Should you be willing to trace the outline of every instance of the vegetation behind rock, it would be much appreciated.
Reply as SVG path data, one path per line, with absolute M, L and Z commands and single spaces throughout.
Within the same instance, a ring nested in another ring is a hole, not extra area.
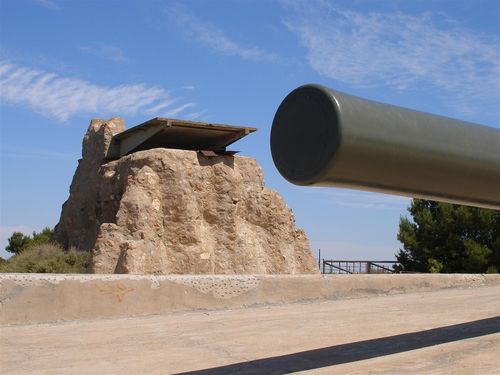
M 33 232 L 32 236 L 24 234 L 20 232 L 14 232 L 12 236 L 8 239 L 8 243 L 6 250 L 15 254 L 10 259 L 6 260 L 0 258 L 0 272 L 27 273 L 86 273 L 90 272 L 91 253 L 87 252 L 79 251 L 74 248 L 65 251 L 60 245 L 50 240 L 54 231 L 50 228 L 46 228 L 39 233 Z
M 53 243 L 46 243 L 44 244 L 35 244 L 15 255 L 0 265 L 0 272 L 31 273 L 89 273 L 90 258 L 91 256 L 89 252 L 85 252 L 74 249 L 64 250 L 60 245 Z

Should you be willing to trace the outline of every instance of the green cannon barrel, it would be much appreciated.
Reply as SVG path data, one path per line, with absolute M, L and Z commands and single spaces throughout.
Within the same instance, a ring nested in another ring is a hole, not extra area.
M 309 186 L 333 186 L 372 191 L 496 209 L 500 209 L 500 130 L 494 128 L 371 101 L 349 95 L 318 85 L 306 85 L 293 90 L 281 103 L 274 118 L 271 133 L 271 150 L 274 163 L 283 177 L 294 184 Z

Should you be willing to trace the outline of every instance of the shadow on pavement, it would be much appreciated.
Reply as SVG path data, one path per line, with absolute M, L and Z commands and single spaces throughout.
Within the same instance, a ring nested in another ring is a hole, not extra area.
M 452 342 L 500 332 L 500 316 L 496 317 L 416 332 L 344 344 L 290 354 L 227 365 L 213 368 L 184 372 L 177 375 L 211 375 L 234 374 L 279 374 L 316 369 L 346 363 L 369 359 Z

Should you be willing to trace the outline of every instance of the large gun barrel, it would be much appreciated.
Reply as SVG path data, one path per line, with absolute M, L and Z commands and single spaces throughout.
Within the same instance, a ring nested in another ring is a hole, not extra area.
M 271 150 L 274 163 L 283 177 L 294 184 L 303 185 L 345 187 L 496 209 L 500 209 L 500 130 L 489 127 L 376 102 L 345 94 L 319 85 L 305 85 L 294 90 L 283 100 L 274 117 L 271 133 Z

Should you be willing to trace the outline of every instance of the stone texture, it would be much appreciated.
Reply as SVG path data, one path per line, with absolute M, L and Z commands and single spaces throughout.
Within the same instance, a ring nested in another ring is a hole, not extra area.
M 134 153 L 114 161 L 106 162 L 106 156 L 110 151 L 112 135 L 124 130 L 123 122 L 120 118 L 107 121 L 93 120 L 83 141 L 83 157 L 74 176 L 68 201 L 64 204 L 60 221 L 55 230 L 55 238 L 66 247 L 73 246 L 93 253 L 93 265 L 95 273 L 172 274 L 219 274 L 318 273 L 317 266 L 311 253 L 305 233 L 296 227 L 293 214 L 278 193 L 264 187 L 262 170 L 253 158 L 227 155 L 208 157 L 194 151 L 158 148 Z
M 82 250 L 90 250 L 93 246 L 103 218 L 99 208 L 107 206 L 105 201 L 100 204 L 96 204 L 101 186 L 100 166 L 103 164 L 111 144 L 112 136 L 125 130 L 124 120 L 120 118 L 113 118 L 107 121 L 96 119 L 92 120 L 84 137 L 82 147 L 82 154 L 70 188 L 70 197 L 63 205 L 60 223 L 55 227 L 55 239 L 66 247 L 73 246 Z

